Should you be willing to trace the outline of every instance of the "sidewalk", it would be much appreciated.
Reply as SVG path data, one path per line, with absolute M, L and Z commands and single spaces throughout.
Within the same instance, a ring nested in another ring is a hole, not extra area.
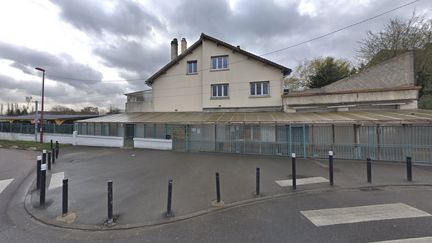
M 47 178 L 47 206 L 44 210 L 38 207 L 39 193 L 33 189 L 28 200 L 27 209 L 36 217 L 54 224 L 63 224 L 55 220 L 61 213 L 62 187 L 49 190 L 51 175 L 62 171 L 69 180 L 69 211 L 76 213 L 76 218 L 72 225 L 88 225 L 97 227 L 102 226 L 107 217 L 107 180 L 113 180 L 114 214 L 118 217 L 116 221 L 117 226 L 132 226 L 162 223 L 219 208 L 212 205 L 216 197 L 215 172 L 219 172 L 221 181 L 221 197 L 225 204 L 225 207 L 237 202 L 255 200 L 255 167 L 261 167 L 261 198 L 277 195 L 291 193 L 293 188 L 280 186 L 274 181 L 291 179 L 291 158 L 227 154 L 199 153 L 187 153 L 167 151 L 115 149 L 108 148 L 70 147 L 62 150 L 59 158 Z M 432 167 L 413 166 L 413 183 L 406 182 L 406 164 L 373 162 L 372 171 L 372 184 L 366 183 L 366 162 L 340 160 L 336 157 L 334 163 L 334 184 L 333 188 L 327 183 L 319 183 L 303 185 L 297 184 L 297 192 L 313 190 L 336 190 L 346 188 L 401 184 L 432 184 Z M 328 179 L 328 161 L 297 158 L 297 179 L 313 177 L 322 177 Z M 166 219 L 163 215 L 166 209 L 168 179 L 173 179 L 173 209 L 175 217 Z

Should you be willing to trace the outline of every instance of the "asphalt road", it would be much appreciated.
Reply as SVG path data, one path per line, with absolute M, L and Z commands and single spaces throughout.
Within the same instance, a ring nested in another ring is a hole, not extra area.
M 183 221 L 152 227 L 120 231 L 93 232 L 63 229 L 42 224 L 31 218 L 24 209 L 23 200 L 33 180 L 33 172 L 35 153 L 22 151 L 0 149 L 0 181 L 15 178 L 0 194 L 0 242 L 150 242 L 293 242 L 369 242 L 407 238 L 432 236 L 432 216 L 412 218 L 408 217 L 375 221 L 370 221 L 322 226 L 317 226 L 304 216 L 300 211 L 333 208 L 341 208 L 370 205 L 402 203 L 425 213 L 432 214 L 432 188 L 427 186 L 407 187 L 384 187 L 371 190 L 346 190 L 311 193 L 306 192 L 274 200 L 269 200 L 216 212 Z

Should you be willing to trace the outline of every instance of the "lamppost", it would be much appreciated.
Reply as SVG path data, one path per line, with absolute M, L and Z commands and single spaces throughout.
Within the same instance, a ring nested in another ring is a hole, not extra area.
M 42 72 L 42 88 L 41 109 L 40 126 L 40 143 L 43 143 L 43 126 L 44 108 L 44 84 L 45 70 L 39 67 L 36 67 L 35 69 Z

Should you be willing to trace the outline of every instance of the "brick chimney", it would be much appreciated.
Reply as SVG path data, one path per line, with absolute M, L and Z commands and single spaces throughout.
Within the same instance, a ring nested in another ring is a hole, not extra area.
M 187 42 L 185 38 L 182 38 L 181 43 L 181 53 L 183 53 L 187 48 Z
M 171 42 L 171 60 L 175 59 L 176 57 L 177 59 L 178 53 L 178 42 L 176 38 L 174 38 Z

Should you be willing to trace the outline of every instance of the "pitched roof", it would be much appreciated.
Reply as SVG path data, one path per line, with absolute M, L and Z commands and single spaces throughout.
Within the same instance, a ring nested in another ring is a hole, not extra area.
M 289 75 L 292 71 L 291 69 L 261 57 L 254 54 L 246 51 L 215 38 L 202 33 L 199 40 L 197 41 L 182 53 L 172 60 L 158 71 L 146 80 L 145 83 L 150 86 L 157 78 L 163 74 L 170 68 L 176 64 L 186 56 L 194 50 L 201 45 L 203 40 L 208 40 L 232 50 L 233 52 L 237 52 L 247 56 L 248 57 L 264 63 L 274 67 L 281 70 L 284 75 Z

